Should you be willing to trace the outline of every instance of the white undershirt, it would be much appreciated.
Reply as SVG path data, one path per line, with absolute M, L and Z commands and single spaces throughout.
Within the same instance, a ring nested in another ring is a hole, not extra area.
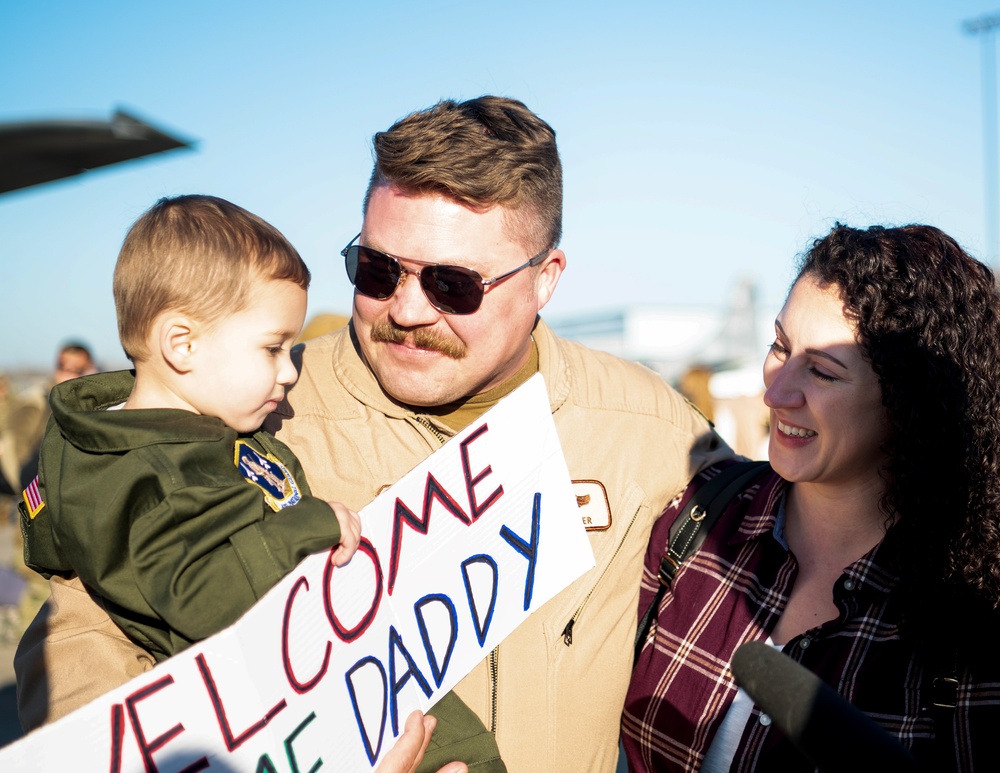
M 742 735 L 754 706 L 752 699 L 744 690 L 740 688 L 707 751 L 700 769 L 701 773 L 727 773 L 730 769 Z M 783 646 L 775 644 L 769 636 L 765 642 L 779 652 Z

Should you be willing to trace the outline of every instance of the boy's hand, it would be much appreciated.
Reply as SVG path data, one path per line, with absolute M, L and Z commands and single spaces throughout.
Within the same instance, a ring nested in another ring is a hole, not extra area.
M 359 516 L 340 502 L 328 501 L 328 503 L 333 510 L 340 527 L 340 542 L 333 552 L 330 559 L 335 566 L 343 566 L 352 558 L 360 543 L 361 527 Z

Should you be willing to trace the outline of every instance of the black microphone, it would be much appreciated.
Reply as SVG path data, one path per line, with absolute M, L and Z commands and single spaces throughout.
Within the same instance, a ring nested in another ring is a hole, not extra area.
M 894 773 L 921 770 L 910 752 L 866 714 L 850 703 L 806 668 L 764 642 L 752 641 L 740 646 L 734 654 L 731 666 L 736 681 L 759 707 L 788 738 L 796 748 L 824 773 L 859 773 L 863 771 L 890 771 Z

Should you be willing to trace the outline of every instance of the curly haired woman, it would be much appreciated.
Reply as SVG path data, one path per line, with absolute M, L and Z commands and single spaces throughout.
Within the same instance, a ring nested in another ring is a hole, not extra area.
M 773 470 L 732 500 L 700 549 L 683 564 L 659 604 L 657 621 L 642 646 L 623 714 L 622 739 L 632 771 L 812 771 L 815 767 L 736 684 L 729 665 L 736 648 L 749 641 L 765 641 L 806 667 L 871 717 L 927 770 L 994 770 L 1000 757 L 1000 364 L 1000 303 L 992 273 L 939 229 L 921 225 L 860 230 L 838 225 L 808 251 L 775 325 L 776 336 L 764 365 L 765 401 L 770 410 L 769 457 Z M 699 475 L 654 526 L 644 572 L 641 610 L 653 599 L 670 525 L 694 492 L 720 470 L 718 466 Z

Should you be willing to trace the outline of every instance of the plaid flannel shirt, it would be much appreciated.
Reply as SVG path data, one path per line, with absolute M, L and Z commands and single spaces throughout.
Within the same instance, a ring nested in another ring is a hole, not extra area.
M 766 640 L 786 606 L 797 572 L 796 560 L 779 539 L 782 529 L 779 517 L 787 483 L 774 473 L 759 480 L 729 505 L 700 550 L 683 564 L 660 604 L 657 617 L 638 659 L 622 715 L 622 738 L 632 771 L 697 771 L 737 691 L 729 664 L 737 647 L 750 640 Z M 840 616 L 786 642 L 782 651 L 812 671 L 852 703 L 867 713 L 926 765 L 936 755 L 934 719 L 928 708 L 926 668 L 899 634 L 900 604 L 892 592 L 899 579 L 890 569 L 896 546 L 892 530 L 876 547 L 845 570 L 831 591 Z M 961 665 L 949 757 L 955 758 L 950 770 L 1000 770 L 1000 665 L 974 675 Z M 813 771 L 813 767 L 755 706 L 740 740 L 730 771 Z M 700 474 L 654 525 L 645 562 L 640 601 L 640 616 L 657 591 L 659 562 L 667 547 L 669 528 L 695 490 L 719 470 L 712 467 Z M 989 641 L 962 641 L 955 644 L 1000 654 L 996 639 Z

